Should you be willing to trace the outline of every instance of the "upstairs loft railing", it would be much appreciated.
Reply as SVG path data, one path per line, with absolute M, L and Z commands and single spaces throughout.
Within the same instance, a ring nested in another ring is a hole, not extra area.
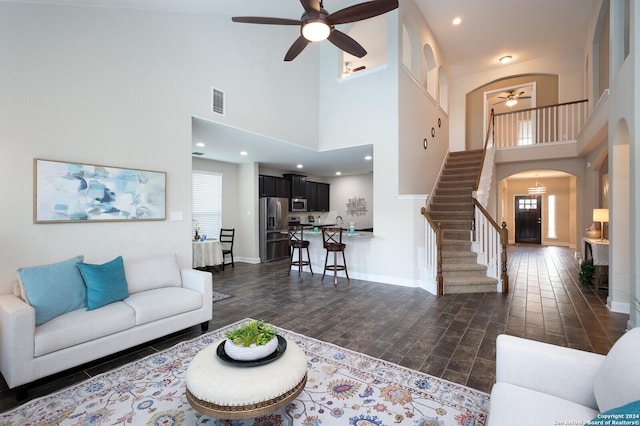
M 492 120 L 493 130 L 493 143 L 496 148 L 507 148 L 521 146 L 562 142 L 575 141 L 588 119 L 588 100 L 581 100 L 572 102 L 533 108 L 498 114 L 494 115 Z

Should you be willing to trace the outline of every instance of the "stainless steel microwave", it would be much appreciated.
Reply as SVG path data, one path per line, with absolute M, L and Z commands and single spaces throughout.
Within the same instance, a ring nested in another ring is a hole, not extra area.
M 291 211 L 294 212 L 306 212 L 307 210 L 307 199 L 295 198 L 291 200 Z

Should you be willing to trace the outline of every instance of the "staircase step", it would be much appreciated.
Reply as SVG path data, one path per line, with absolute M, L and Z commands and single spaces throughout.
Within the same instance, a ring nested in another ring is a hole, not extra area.
M 449 195 L 445 196 L 439 195 L 433 196 L 432 203 L 442 204 L 445 203 L 449 203 L 458 204 L 467 203 L 471 205 L 473 204 L 473 200 L 470 193 L 460 195 Z
M 498 280 L 493 278 L 485 277 L 486 278 L 463 279 L 465 278 L 455 279 L 445 279 L 444 284 L 444 294 L 474 293 L 485 292 L 497 292 L 497 288 Z
M 461 230 L 470 231 L 472 228 L 473 221 L 468 219 L 462 220 L 443 219 L 439 221 L 440 224 L 443 230 Z
M 462 251 L 442 251 L 442 259 L 443 265 L 448 264 L 456 264 L 460 265 L 477 264 L 477 254 L 473 252 L 469 251 L 468 252 Z
M 456 241 L 471 241 L 471 230 L 469 229 L 465 230 L 449 229 L 442 228 L 444 229 L 444 238 L 449 240 Z
M 464 189 L 472 190 L 476 182 L 475 177 L 474 179 L 458 180 L 447 180 L 445 181 L 441 180 L 438 185 L 438 189 L 445 189 L 449 188 Z
M 471 241 L 454 240 L 446 239 L 446 237 L 443 241 L 443 251 L 471 251 Z
M 443 275 L 445 279 L 450 278 L 482 278 L 486 277 L 487 266 L 476 263 L 468 264 L 460 264 L 456 263 L 446 264 L 443 263 L 442 268 Z
M 445 220 L 473 220 L 473 211 L 457 211 L 453 212 L 449 211 L 443 211 L 430 211 L 430 214 L 433 220 L 437 223 L 441 223 Z
M 430 205 L 430 212 L 440 211 L 444 211 L 457 212 L 462 211 L 473 212 L 474 207 L 473 203 L 433 203 L 433 201 Z
M 444 182 L 461 181 L 472 181 L 475 183 L 477 177 L 477 173 L 467 171 L 463 173 L 447 173 L 447 171 L 443 171 L 440 179 L 440 183 Z
M 439 187 L 435 190 L 434 197 L 441 196 L 467 196 L 471 197 L 472 193 L 473 192 L 466 188 L 460 188 L 458 186 L 450 188 L 441 188 Z

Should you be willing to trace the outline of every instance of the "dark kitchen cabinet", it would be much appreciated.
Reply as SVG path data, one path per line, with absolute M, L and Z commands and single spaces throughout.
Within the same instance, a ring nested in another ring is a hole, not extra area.
M 307 198 L 306 190 L 307 188 L 306 176 L 302 175 L 292 174 L 284 174 L 284 178 L 290 182 L 290 198 L 300 198 L 304 199 Z
M 270 197 L 289 198 L 290 189 L 290 185 L 289 181 L 284 179 L 280 177 L 269 176 L 265 175 L 259 175 L 259 191 L 260 197 Z
M 329 189 L 330 185 L 323 183 L 316 183 L 316 211 L 326 212 L 330 211 L 329 196 Z
M 307 199 L 308 211 L 327 212 L 329 211 L 329 184 L 315 182 L 311 182 L 307 181 Z

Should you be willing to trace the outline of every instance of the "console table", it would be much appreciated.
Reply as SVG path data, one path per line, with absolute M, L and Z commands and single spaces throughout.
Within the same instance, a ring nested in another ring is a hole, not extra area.
M 608 278 L 609 245 L 609 240 L 592 239 L 584 237 L 586 238 L 582 238 L 582 259 L 586 260 L 593 259 L 593 263 L 595 267 L 595 290 L 599 290 L 600 286 L 604 283 L 604 278 Z

